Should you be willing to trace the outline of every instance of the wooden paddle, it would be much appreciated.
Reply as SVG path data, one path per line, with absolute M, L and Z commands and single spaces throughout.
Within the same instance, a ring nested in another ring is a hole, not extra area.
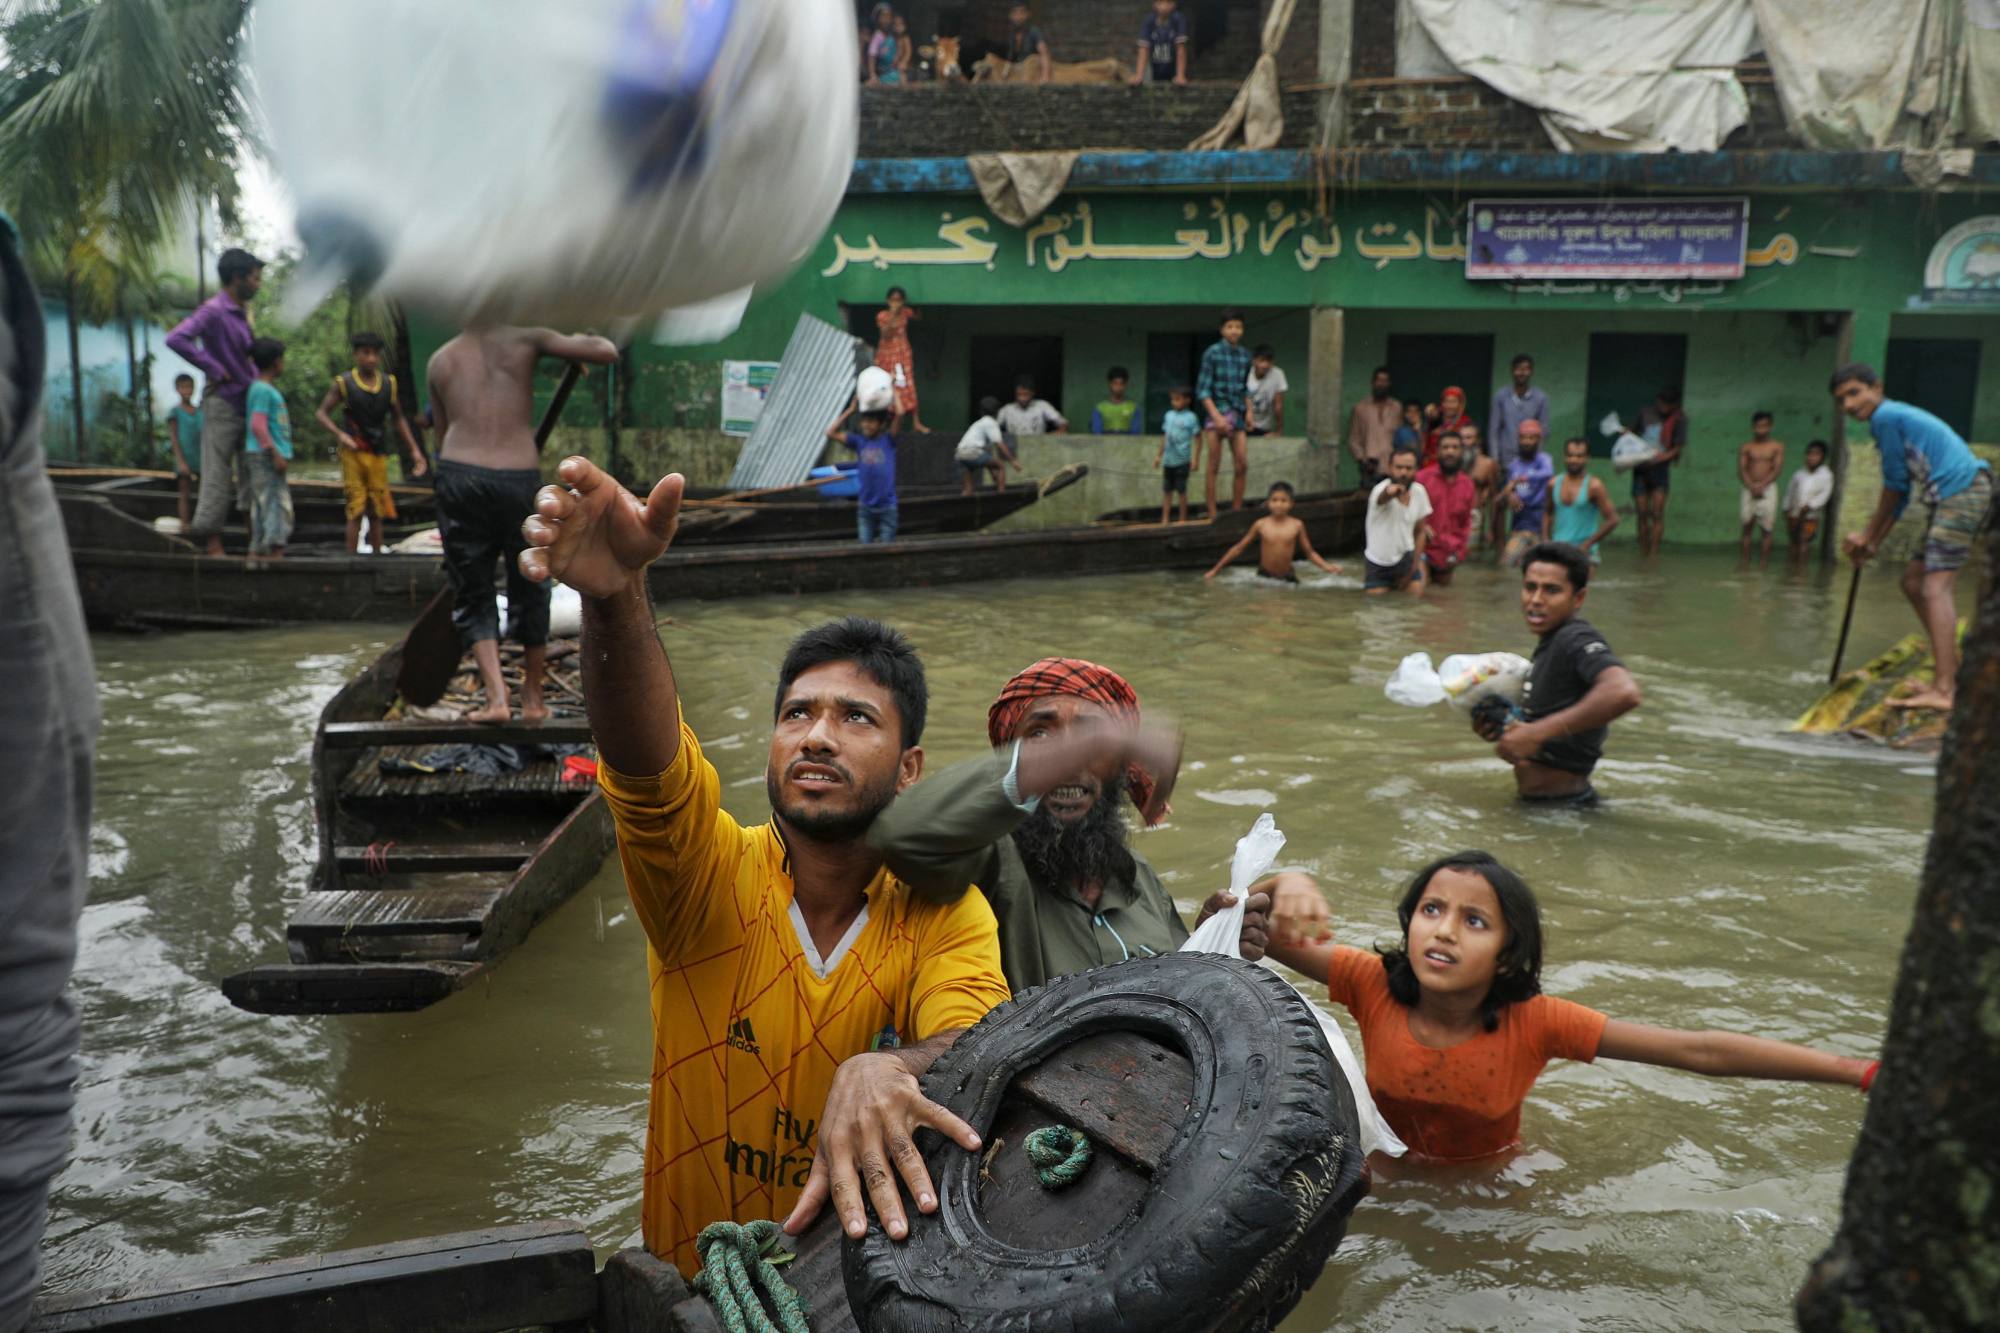
M 403 642 L 396 688 L 407 703 L 418 706 L 434 705 L 443 695 L 458 669 L 464 649 L 451 618 L 453 599 L 449 587 L 440 590 L 420 615 Z M 538 452 L 548 441 L 574 388 L 585 372 L 581 362 L 570 363 L 535 432 L 535 442 Z
M 1840 669 L 1852 622 L 1862 573 L 1862 565 L 1854 566 L 1842 624 L 1829 676 L 1829 685 L 1837 683 L 1840 676 Z

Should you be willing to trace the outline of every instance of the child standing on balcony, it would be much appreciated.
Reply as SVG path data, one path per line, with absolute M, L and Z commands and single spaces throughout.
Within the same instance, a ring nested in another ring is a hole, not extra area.
M 1133 77 L 1134 84 L 1141 82 L 1150 64 L 1152 82 L 1185 86 L 1188 82 L 1186 71 L 1189 34 L 1186 18 L 1178 12 L 1176 0 L 1153 0 L 1152 13 L 1142 26 L 1138 42 L 1140 50 Z

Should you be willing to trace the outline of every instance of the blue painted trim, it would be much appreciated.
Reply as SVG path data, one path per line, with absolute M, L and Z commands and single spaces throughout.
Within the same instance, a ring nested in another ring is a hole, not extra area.
M 1335 188 L 1388 187 L 1631 189 L 1864 189 L 1914 191 L 1900 152 L 1781 151 L 1641 154 L 1580 154 L 1455 151 L 1348 150 L 1337 159 Z M 1315 154 L 1297 149 L 1254 152 L 1085 152 L 1079 157 L 1068 184 L 1073 189 L 1179 186 L 1310 186 L 1315 180 Z M 977 189 L 964 157 L 862 159 L 856 163 L 849 194 L 972 193 Z M 1947 187 L 2000 186 L 2000 153 L 1975 153 L 1970 177 L 1951 177 Z

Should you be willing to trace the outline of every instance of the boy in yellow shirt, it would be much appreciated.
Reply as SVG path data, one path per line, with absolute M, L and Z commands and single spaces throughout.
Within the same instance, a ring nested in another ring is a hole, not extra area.
M 923 1213 L 936 1209 L 935 1191 L 911 1138 L 919 1125 L 936 1129 L 970 1151 L 981 1145 L 973 1129 L 922 1095 L 916 1080 L 962 1031 L 1007 997 L 993 914 L 979 893 L 942 906 L 916 900 L 864 838 L 877 813 L 921 774 L 926 687 L 920 660 L 900 633 L 856 617 L 811 630 L 792 645 L 781 669 L 766 779 L 774 818 L 747 829 L 719 807 L 719 778 L 685 722 L 647 598 L 644 571 L 670 540 L 683 485 L 677 475 L 660 482 L 645 505 L 585 459 L 561 464 L 562 486 L 541 490 L 521 566 L 531 579 L 560 578 L 584 596 L 583 684 L 629 891 L 647 936 L 655 1053 L 645 1160 L 643 1231 L 648 1250 L 693 1273 L 695 1237 L 708 1222 L 781 1217 L 796 1235 L 830 1196 L 849 1235 L 866 1229 L 859 1164 L 870 1157 L 893 1164 Z M 886 1231 L 898 1240 L 908 1233 L 898 1182 L 890 1175 L 864 1188 Z

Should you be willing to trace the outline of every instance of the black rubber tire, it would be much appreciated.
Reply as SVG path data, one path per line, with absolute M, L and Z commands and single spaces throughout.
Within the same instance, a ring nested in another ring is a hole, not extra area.
M 865 1237 L 843 1245 L 843 1275 L 851 1308 L 865 1333 L 972 1333 L 976 1330 L 1262 1330 L 1274 1325 L 1312 1283 L 1339 1242 L 1365 1184 L 1354 1100 L 1307 1001 L 1277 975 L 1257 965 L 1213 954 L 1183 953 L 1113 965 L 1058 979 L 996 1008 L 937 1062 L 924 1080 L 926 1093 L 985 1134 L 1017 1075 L 1080 1038 L 1108 1031 L 1142 1031 L 1180 1047 L 1194 1066 L 1192 1108 L 1139 1206 L 1091 1245 L 1047 1251 L 1022 1250 L 991 1235 L 978 1212 L 978 1157 L 927 1133 L 926 1164 L 938 1189 L 939 1210 L 927 1218 L 911 1212 L 912 1235 L 896 1244 L 873 1221 Z

